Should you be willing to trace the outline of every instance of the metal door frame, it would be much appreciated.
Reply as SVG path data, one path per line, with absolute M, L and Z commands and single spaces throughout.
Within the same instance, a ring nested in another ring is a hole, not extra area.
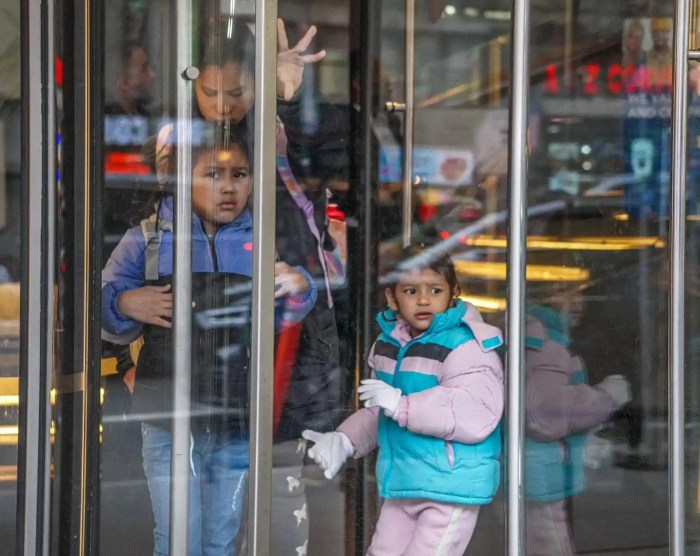
M 53 302 L 53 292 L 46 260 L 52 260 L 53 251 L 48 236 L 52 229 L 49 209 L 52 193 L 49 187 L 52 165 L 53 142 L 47 139 L 53 136 L 53 103 L 43 104 L 53 78 L 50 49 L 53 32 L 53 3 L 34 0 L 21 3 L 21 85 L 22 89 L 21 156 L 22 173 L 21 214 L 25 216 L 20 223 L 22 252 L 20 275 L 21 288 L 20 327 L 19 417 L 17 495 L 16 554 L 48 554 L 50 440 L 50 391 L 49 356 L 52 343 L 50 312 Z

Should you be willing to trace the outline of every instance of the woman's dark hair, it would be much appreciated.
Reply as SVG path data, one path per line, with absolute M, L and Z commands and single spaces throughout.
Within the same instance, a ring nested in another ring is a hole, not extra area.
M 527 264 L 549 266 L 562 270 L 578 270 L 579 277 L 566 280 L 555 276 L 551 279 L 528 283 L 527 295 L 530 300 L 537 303 L 547 304 L 554 297 L 571 290 L 582 290 L 596 283 L 590 279 L 590 271 L 587 267 L 581 252 L 573 250 L 530 250 L 527 254 Z
M 235 148 L 240 149 L 246 158 L 250 161 L 250 155 L 249 151 L 250 147 L 245 127 L 241 126 L 234 126 L 227 122 L 214 122 L 202 121 L 200 126 L 195 126 L 199 129 L 193 132 L 193 138 L 191 147 L 192 153 L 192 160 L 195 161 L 197 157 L 206 152 L 219 151 L 226 151 Z
M 394 270 L 385 275 L 381 282 L 384 285 L 394 290 L 399 280 L 402 273 L 412 270 L 421 270 L 430 269 L 444 277 L 449 287 L 451 292 L 459 292 L 460 289 L 454 265 L 449 254 L 436 250 L 434 246 L 430 244 L 422 242 L 418 242 L 403 248 L 399 253 L 394 265 Z
M 239 65 L 251 75 L 255 76 L 255 42 L 254 37 L 245 20 L 235 16 L 228 16 L 214 17 L 210 16 L 203 19 L 200 35 L 201 39 L 198 66 L 200 70 L 207 66 L 214 66 L 221 67 L 228 63 L 234 63 Z

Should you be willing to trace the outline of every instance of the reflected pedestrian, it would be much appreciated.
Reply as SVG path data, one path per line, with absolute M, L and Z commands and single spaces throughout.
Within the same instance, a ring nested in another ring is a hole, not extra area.
M 612 375 L 595 385 L 588 385 L 586 366 L 571 350 L 571 335 L 582 317 L 584 306 L 579 283 L 558 282 L 546 284 L 529 303 L 527 311 L 526 338 L 526 400 L 525 491 L 527 503 L 527 556 L 572 556 L 575 552 L 566 500 L 584 491 L 586 482 L 584 464 L 588 435 L 631 399 L 629 382 L 621 375 Z M 564 260 L 574 261 L 574 268 L 582 268 L 577 256 L 564 258 L 554 255 L 559 264 Z M 545 259 L 551 264 L 551 255 L 543 258 L 528 257 L 528 263 Z M 532 296 L 535 292 L 534 285 L 530 290 Z
M 655 91 L 665 91 L 671 86 L 673 75 L 673 54 L 671 49 L 670 42 L 672 31 L 672 20 L 669 18 L 654 18 L 651 23 L 652 47 L 647 54 L 647 72 L 649 85 L 653 87 Z
M 642 23 L 639 19 L 635 18 L 627 22 L 624 34 L 623 45 L 623 52 L 621 65 L 625 68 L 629 66 L 636 68 L 642 65 L 646 62 L 646 54 L 643 48 L 644 40 L 646 35 L 646 31 Z
M 149 105 L 152 99 L 152 92 L 155 74 L 150 62 L 149 56 L 144 45 L 138 44 L 133 44 L 126 47 L 116 84 L 117 102 L 119 108 L 111 108 L 110 113 L 147 116 L 150 114 Z

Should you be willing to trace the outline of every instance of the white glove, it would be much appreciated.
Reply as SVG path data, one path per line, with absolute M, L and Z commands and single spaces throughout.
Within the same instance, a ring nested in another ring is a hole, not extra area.
M 327 479 L 332 479 L 338 472 L 346 460 L 354 454 L 354 448 L 348 437 L 343 432 L 335 432 L 321 433 L 310 430 L 303 430 L 302 437 L 315 443 L 308 451 L 308 455 L 324 470 L 324 474 Z
M 595 386 L 605 392 L 614 400 L 618 407 L 623 406 L 631 400 L 631 390 L 629 382 L 623 375 L 612 375 L 607 377 Z
M 401 390 L 392 386 L 381 380 L 373 379 L 363 379 L 358 389 L 360 396 L 360 400 L 363 401 L 366 408 L 375 407 L 379 407 L 384 410 L 385 416 L 396 419 L 399 404 L 402 394 Z

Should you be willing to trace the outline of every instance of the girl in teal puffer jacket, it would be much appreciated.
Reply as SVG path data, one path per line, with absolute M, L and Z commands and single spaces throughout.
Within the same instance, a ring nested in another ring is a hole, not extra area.
M 304 437 L 316 443 L 308 453 L 324 470 L 327 478 L 332 478 L 349 456 L 362 457 L 378 446 L 377 477 L 380 493 L 384 500 L 375 532 L 367 554 L 373 556 L 404 555 L 462 555 L 472 536 L 480 506 L 491 501 L 499 485 L 501 440 L 499 425 L 503 409 L 504 394 L 502 364 L 495 350 L 502 344 L 501 331 L 484 323 L 475 308 L 458 299 L 459 289 L 452 261 L 446 256 L 435 257 L 420 246 L 406 249 L 395 277 L 385 289 L 389 309 L 378 316 L 381 333 L 371 350 L 368 362 L 373 378 L 364 380 L 358 391 L 365 407 L 351 416 L 333 432 L 322 434 L 304 430 Z

